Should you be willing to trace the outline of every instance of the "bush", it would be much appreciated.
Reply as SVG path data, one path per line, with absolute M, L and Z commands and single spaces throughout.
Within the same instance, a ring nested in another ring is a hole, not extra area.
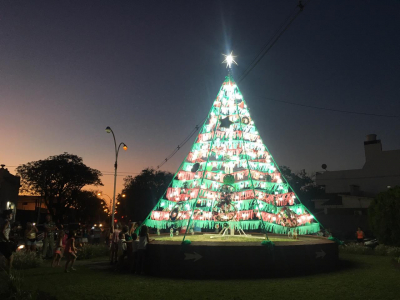
M 400 214 L 400 186 L 395 187 L 390 189 L 385 192 L 380 193 L 372 202 L 369 208 L 368 212 L 370 225 L 372 230 L 377 237 L 380 242 L 386 245 L 400 246 L 400 224 L 398 217 Z
M 400 255 L 400 247 L 395 247 L 384 245 L 379 245 L 374 248 L 375 249 L 364 246 L 363 244 L 352 243 L 351 244 L 339 246 L 340 251 L 344 253 L 356 254 L 367 255 L 390 256 L 395 257 Z
M 0 299 L 24 300 L 57 300 L 57 298 L 47 293 L 40 290 L 33 292 L 25 287 L 23 275 L 19 272 L 14 270 L 9 274 L 4 271 L 1 277 Z
M 399 256 L 400 259 L 400 247 L 388 247 L 387 251 L 387 255 L 392 256 Z
M 389 247 L 385 245 L 379 245 L 374 248 L 374 253 L 372 254 L 383 256 L 387 255 L 388 249 Z
M 14 253 L 13 268 L 17 269 L 21 269 L 36 268 L 41 266 L 43 262 L 43 259 L 38 256 L 35 252 L 30 252 L 21 251 Z
M 80 248 L 78 248 L 78 254 L 77 252 L 78 260 L 95 258 L 100 257 L 108 256 L 109 254 L 109 248 L 105 245 L 97 245 L 85 244 Z
M 374 251 L 374 249 L 366 247 L 362 245 L 354 243 L 349 243 L 351 244 L 344 245 L 340 245 L 339 248 L 341 252 L 353 254 L 370 255 L 372 255 Z
M 1 284 L 0 297 L 2 299 L 19 299 L 23 300 L 28 299 L 32 299 L 32 294 L 28 291 L 26 291 L 23 287 L 23 278 L 20 272 L 13 271 L 10 273 L 4 272 L 1 277 L 1 281 L 2 285 Z

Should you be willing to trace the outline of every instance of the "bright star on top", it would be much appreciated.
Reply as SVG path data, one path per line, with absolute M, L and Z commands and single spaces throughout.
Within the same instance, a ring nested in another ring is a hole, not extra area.
M 233 56 L 233 50 L 231 53 L 227 55 L 223 54 L 221 54 L 225 56 L 225 60 L 221 63 L 225 63 L 227 64 L 226 67 L 229 68 L 227 67 L 231 68 L 232 63 L 236 63 L 234 64 L 238 65 L 236 61 L 233 59 L 237 56 Z

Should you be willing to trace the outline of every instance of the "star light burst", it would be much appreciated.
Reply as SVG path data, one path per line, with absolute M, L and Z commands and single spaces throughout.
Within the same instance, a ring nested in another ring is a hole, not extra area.
M 226 67 L 229 68 L 227 67 L 231 68 L 232 63 L 236 63 L 234 64 L 238 65 L 236 61 L 233 59 L 237 56 L 233 56 L 233 51 L 231 51 L 231 53 L 227 55 L 223 54 L 221 54 L 225 56 L 225 60 L 221 63 L 226 63 Z

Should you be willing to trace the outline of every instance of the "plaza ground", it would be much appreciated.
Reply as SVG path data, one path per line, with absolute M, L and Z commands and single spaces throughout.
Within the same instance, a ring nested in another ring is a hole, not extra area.
M 384 256 L 341 254 L 341 267 L 335 272 L 298 277 L 254 279 L 246 280 L 194 280 L 159 278 L 121 273 L 111 270 L 106 258 L 88 261 L 78 261 L 76 265 L 77 271 L 72 273 L 64 273 L 62 268 L 52 268 L 47 264 L 39 268 L 22 271 L 27 286 L 31 289 L 40 289 L 54 295 L 59 299 L 163 299 L 230 299 L 234 300 L 255 299 L 383 299 L 400 299 L 400 269 L 394 265 L 392 258 Z M 218 266 L 209 272 L 218 272 Z

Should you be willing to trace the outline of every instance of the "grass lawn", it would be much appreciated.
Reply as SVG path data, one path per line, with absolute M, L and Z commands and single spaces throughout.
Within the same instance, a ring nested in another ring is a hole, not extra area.
M 234 237 L 228 236 L 221 237 L 216 234 L 202 234 L 200 235 L 186 235 L 186 239 L 192 242 L 200 241 L 213 242 L 213 241 L 220 242 L 257 242 L 261 243 L 265 239 L 260 236 L 256 237 L 252 237 L 250 236 L 246 237 L 232 236 Z M 152 235 L 151 238 L 156 240 L 163 241 L 177 241 L 182 242 L 183 238 L 183 235 L 175 236 L 171 237 L 167 235 L 162 236 Z M 299 241 L 294 239 L 290 239 L 286 237 L 269 237 L 269 241 L 270 240 L 274 242 L 281 241 L 290 242 L 294 242 Z
M 47 265 L 40 268 L 23 271 L 26 286 L 32 289 L 40 289 L 56 296 L 60 299 L 156 299 L 230 299 L 234 300 L 251 299 L 347 299 L 400 299 L 400 270 L 393 265 L 390 257 L 346 254 L 341 254 L 342 264 L 347 266 L 336 272 L 301 277 L 246 280 L 193 280 L 158 278 L 120 273 L 109 270 L 106 258 L 89 261 L 78 261 L 76 265 L 77 272 L 63 273 L 63 268 L 52 268 Z

